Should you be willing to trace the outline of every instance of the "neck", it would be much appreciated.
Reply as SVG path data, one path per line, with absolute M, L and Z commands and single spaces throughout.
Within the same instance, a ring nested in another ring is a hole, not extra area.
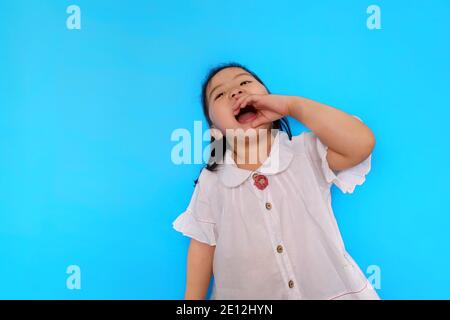
M 256 137 L 250 138 L 247 137 L 238 139 L 236 136 L 234 139 L 234 144 L 231 148 L 233 158 L 236 164 L 239 168 L 247 170 L 254 171 L 260 167 L 268 157 L 270 154 L 273 141 L 274 138 L 271 130 L 269 130 L 268 133 L 262 134 L 257 134 Z

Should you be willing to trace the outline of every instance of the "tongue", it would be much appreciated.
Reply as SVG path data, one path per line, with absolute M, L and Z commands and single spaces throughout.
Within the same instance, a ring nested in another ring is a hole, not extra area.
M 238 117 L 238 122 L 242 124 L 252 121 L 255 117 L 256 119 L 256 113 L 249 111 L 244 113 Z

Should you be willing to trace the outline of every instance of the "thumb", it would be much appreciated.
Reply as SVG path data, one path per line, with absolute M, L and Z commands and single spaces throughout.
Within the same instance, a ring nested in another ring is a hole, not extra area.
M 264 124 L 268 122 L 266 118 L 264 116 L 260 115 L 258 115 L 257 118 L 252 121 L 251 126 L 254 128 L 260 125 Z

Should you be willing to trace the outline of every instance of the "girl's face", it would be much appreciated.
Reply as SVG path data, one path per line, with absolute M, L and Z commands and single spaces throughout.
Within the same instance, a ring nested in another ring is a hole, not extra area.
M 268 94 L 267 89 L 250 74 L 241 68 L 231 67 L 219 71 L 209 82 L 206 89 L 206 102 L 208 106 L 209 116 L 214 126 L 218 129 L 225 135 L 227 129 L 243 129 L 244 131 L 251 127 L 251 123 L 256 117 L 256 110 L 250 106 L 241 109 L 241 112 L 235 116 L 232 108 L 233 104 L 239 97 L 251 94 Z M 254 129 L 270 129 L 273 123 L 267 123 L 259 126 Z

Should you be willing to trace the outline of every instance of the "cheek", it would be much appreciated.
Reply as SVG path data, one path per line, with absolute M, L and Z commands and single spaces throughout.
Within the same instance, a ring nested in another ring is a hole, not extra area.
M 226 125 L 230 120 L 229 112 L 223 107 L 218 104 L 216 105 L 211 107 L 210 112 L 209 111 L 210 118 L 214 125 L 220 129 L 224 128 Z
M 268 94 L 267 90 L 263 85 L 259 84 L 255 84 L 251 91 L 256 94 Z

